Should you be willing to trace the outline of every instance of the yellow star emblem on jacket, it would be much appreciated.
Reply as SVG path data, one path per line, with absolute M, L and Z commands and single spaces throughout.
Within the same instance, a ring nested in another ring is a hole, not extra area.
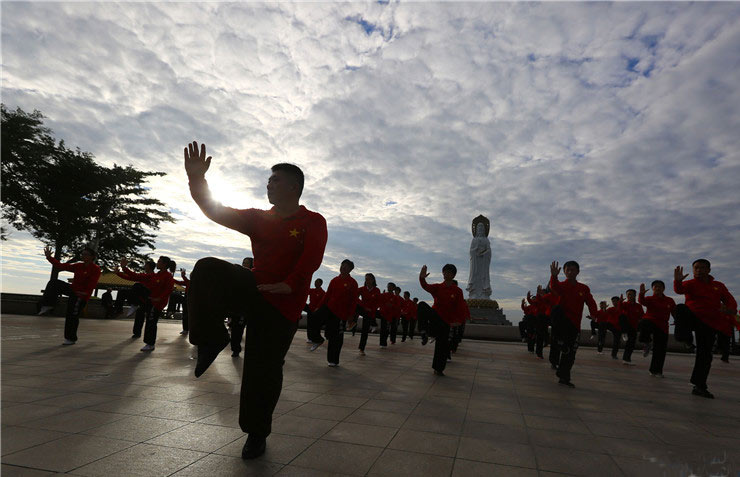
M 299 231 L 297 229 L 293 229 L 289 231 L 289 233 L 291 237 L 298 237 L 299 235 Z

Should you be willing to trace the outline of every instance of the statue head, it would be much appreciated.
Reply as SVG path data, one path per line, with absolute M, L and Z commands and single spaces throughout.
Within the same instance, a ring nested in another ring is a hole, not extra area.
M 475 236 L 478 237 L 485 237 L 485 228 L 484 224 L 479 222 L 476 226 Z
M 472 233 L 474 237 L 488 236 L 490 229 L 490 223 L 489 219 L 482 215 L 480 215 L 472 220 Z M 483 235 L 479 235 L 479 225 L 483 225 Z

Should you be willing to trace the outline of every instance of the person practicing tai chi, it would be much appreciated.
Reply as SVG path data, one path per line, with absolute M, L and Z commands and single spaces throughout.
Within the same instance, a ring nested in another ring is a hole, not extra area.
M 317 278 L 314 283 L 314 288 L 309 289 L 308 302 L 304 307 L 304 311 L 306 312 L 307 334 L 307 343 L 314 343 L 310 336 L 313 332 L 311 327 L 315 321 L 314 314 L 317 312 L 326 292 L 321 288 L 323 284 L 323 279 Z M 320 329 L 318 331 L 320 334 Z
M 435 338 L 435 344 L 433 362 L 432 366 L 436 375 L 443 376 L 449 354 L 449 336 L 451 324 L 456 323 L 459 317 L 466 317 L 466 308 L 462 290 L 455 284 L 454 280 L 457 270 L 453 264 L 447 264 L 442 267 L 443 282 L 436 284 L 428 284 L 426 279 L 429 275 L 426 264 L 420 269 L 419 282 L 423 289 L 432 295 L 434 299 L 432 308 L 426 302 L 420 302 L 417 310 L 420 327 L 425 331 L 421 343 L 425 346 L 427 334 Z
M 406 342 L 407 337 L 413 340 L 413 336 L 416 319 L 416 304 L 410 299 L 410 292 L 406 291 L 402 294 L 404 296 L 401 310 L 402 328 L 402 342 Z
M 379 336 L 379 344 L 380 348 L 387 348 L 388 336 L 392 333 L 393 321 L 396 311 L 397 302 L 394 291 L 397 287 L 393 282 L 389 282 L 387 286 L 387 291 L 382 293 L 379 300 L 379 310 L 377 314 L 379 315 L 381 328 Z
M 82 261 L 73 263 L 63 263 L 52 256 L 51 248 L 47 246 L 44 250 L 45 257 L 54 267 L 62 271 L 68 271 L 74 274 L 71 284 L 58 279 L 49 281 L 46 286 L 42 297 L 39 315 L 42 315 L 52 310 L 60 295 L 68 295 L 67 307 L 65 316 L 64 337 L 63 345 L 74 345 L 78 339 L 77 331 L 79 326 L 79 317 L 97 284 L 101 273 L 100 267 L 94 262 L 97 254 L 93 249 L 88 247 L 84 248 L 81 255 Z
M 354 268 L 354 263 L 346 258 L 340 265 L 340 274 L 331 280 L 321 304 L 316 314 L 317 322 L 325 325 L 325 335 L 328 341 L 327 352 L 328 367 L 335 367 L 339 365 L 339 358 L 343 343 L 344 331 L 348 320 L 352 322 L 358 303 L 358 284 L 349 274 Z M 311 347 L 311 352 L 316 349 L 325 341 L 318 335 L 320 341 Z
M 674 312 L 675 336 L 678 341 L 690 342 L 692 330 L 696 337 L 696 348 L 695 363 L 690 381 L 694 386 L 691 394 L 707 398 L 714 398 L 713 394 L 708 390 L 707 381 L 713 357 L 712 350 L 717 333 L 730 333 L 737 307 L 737 303 L 724 284 L 714 279 L 710 273 L 711 265 L 707 259 L 698 259 L 692 263 L 693 279 L 685 280 L 689 275 L 683 273 L 683 267 L 677 266 L 674 271 L 674 293 L 685 295 L 685 304 L 677 305 Z
M 603 354 L 603 350 L 607 328 L 607 301 L 600 301 L 596 316 L 589 315 L 595 325 L 597 333 L 597 354 Z
M 285 163 L 273 165 L 267 184 L 267 198 L 273 206 L 270 210 L 228 208 L 213 200 L 205 176 L 212 159 L 206 155 L 206 146 L 194 142 L 184 149 L 185 163 L 191 195 L 204 214 L 213 221 L 250 237 L 255 264 L 252 270 L 212 257 L 199 259 L 192 272 L 188 298 L 190 329 L 189 341 L 197 347 L 196 377 L 200 377 L 229 343 L 229 336 L 223 322 L 227 312 L 236 311 L 246 315 L 247 323 L 238 425 L 249 435 L 242 450 L 242 459 L 253 459 L 263 454 L 271 427 L 272 415 L 281 393 L 284 360 L 292 341 L 308 295 L 312 275 L 321 265 L 327 240 L 326 220 L 319 214 L 308 210 L 299 203 L 304 184 L 304 174 L 298 166 Z
M 401 287 L 396 286 L 393 291 L 393 296 L 394 304 L 392 308 L 393 313 L 393 317 L 390 323 L 390 343 L 395 346 L 398 330 L 398 326 L 401 320 L 401 316 L 403 307 L 403 299 L 401 295 Z
M 544 289 L 538 284 L 536 295 L 533 299 L 529 299 L 529 303 L 535 305 L 537 315 L 535 329 L 535 353 L 537 358 L 544 359 L 543 350 L 548 337 L 548 330 L 551 325 L 551 309 L 560 302 L 560 297 L 549 290 L 549 288 Z
M 560 384 L 570 387 L 575 387 L 571 380 L 571 369 L 574 363 L 580 334 L 583 309 L 584 303 L 588 308 L 589 312 L 592 316 L 597 314 L 597 307 L 592 295 L 588 286 L 577 281 L 576 278 L 579 273 L 579 264 L 574 261 L 567 261 L 563 266 L 563 271 L 566 279 L 562 281 L 557 280 L 561 269 L 557 261 L 553 261 L 550 267 L 551 274 L 549 286 L 552 291 L 561 297 L 560 303 L 551 310 L 553 340 L 551 344 L 550 359 L 553 368 L 557 369 L 557 375 Z
M 168 269 L 171 261 L 167 256 L 160 256 L 156 264 L 157 273 L 137 273 L 127 268 L 128 260 L 124 258 L 120 261 L 122 272 L 119 276 L 134 281 L 143 283 L 150 292 L 143 306 L 139 307 L 136 312 L 133 338 L 139 338 L 141 331 L 141 327 L 144 323 L 144 338 L 145 346 L 140 349 L 144 352 L 150 352 L 154 350 L 156 341 L 158 320 L 163 315 L 175 283 L 174 278 Z
M 654 280 L 651 285 L 653 296 L 646 296 L 646 288 L 644 284 L 640 285 L 638 302 L 647 310 L 638 326 L 640 342 L 646 344 L 652 343 L 653 354 L 649 370 L 651 376 L 663 377 L 663 368 L 666 355 L 669 330 L 669 318 L 675 311 L 676 305 L 673 299 L 664 295 L 665 285 L 662 280 Z
M 358 289 L 359 302 L 355 314 L 362 317 L 361 335 L 358 348 L 360 356 L 365 356 L 365 349 L 367 342 L 368 336 L 372 321 L 375 319 L 380 302 L 381 294 L 376 282 L 375 276 L 371 273 L 366 273 L 365 278 L 364 285 Z
M 536 320 L 537 308 L 536 304 L 528 304 L 526 300 L 532 301 L 532 296 L 530 290 L 527 293 L 527 298 L 522 298 L 521 303 L 521 308 L 524 314 L 522 320 L 519 324 L 519 328 L 521 339 L 527 343 L 527 348 L 530 353 L 535 353 L 536 329 Z
M 631 357 L 634 350 L 637 337 L 637 333 L 638 325 L 644 314 L 643 306 L 636 302 L 636 298 L 637 292 L 633 289 L 626 290 L 627 302 L 620 296 L 620 327 L 623 334 L 626 334 L 627 339 L 623 353 L 623 364 L 628 365 L 633 365 Z

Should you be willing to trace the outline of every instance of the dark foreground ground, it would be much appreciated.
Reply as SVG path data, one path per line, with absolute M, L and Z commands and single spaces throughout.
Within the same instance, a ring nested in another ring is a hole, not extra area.
M 65 474 L 88 476 L 317 475 L 530 476 L 581 475 L 669 476 L 740 475 L 740 362 L 733 356 L 729 365 L 715 359 L 709 383 L 717 399 L 708 400 L 690 395 L 689 376 L 694 356 L 668 354 L 664 380 L 647 375 L 648 360 L 638 354 L 631 369 L 589 348 L 580 349 L 572 377 L 577 389 L 559 387 L 547 363 L 534 359 L 521 344 L 465 341 L 442 378 L 431 373 L 431 346 L 422 347 L 418 339 L 380 350 L 373 335 L 365 357 L 357 356 L 357 340 L 347 333 L 340 368 L 327 368 L 324 347 L 311 354 L 306 348 L 304 331 L 298 331 L 286 361 L 283 393 L 275 413 L 267 453 L 260 460 L 245 462 L 239 456 L 245 437 L 237 425 L 239 386 L 242 362 L 225 351 L 202 378 L 193 378 L 193 350 L 174 323 L 162 323 L 156 350 L 149 355 L 139 352 L 142 342 L 130 340 L 131 321 L 82 320 L 78 345 L 61 347 L 63 319 L 5 315 L 2 319 L 2 476 Z

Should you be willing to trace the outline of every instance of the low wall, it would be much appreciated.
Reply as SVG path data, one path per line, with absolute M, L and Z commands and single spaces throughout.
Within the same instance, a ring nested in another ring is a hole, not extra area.
M 521 342 L 518 326 L 493 325 L 469 323 L 465 326 L 465 339 L 514 342 Z M 2 293 L 0 300 L 0 310 L 3 314 L 26 315 L 36 315 L 38 311 L 37 304 L 41 297 L 40 295 L 30 295 L 7 293 Z M 82 314 L 82 318 L 95 319 L 105 319 L 105 311 L 99 298 L 92 297 Z M 46 315 L 60 317 L 65 316 L 67 297 L 61 297 L 54 310 Z M 596 346 L 596 338 L 591 339 L 590 330 L 582 330 L 579 342 L 581 346 Z M 671 335 L 668 342 L 668 350 L 674 352 L 686 352 L 686 348 Z M 605 352 L 609 352 L 612 345 L 612 337 L 610 332 L 606 337 Z M 304 315 L 299 322 L 299 328 L 306 328 L 306 319 Z M 178 320 L 182 317 L 178 312 L 174 318 Z M 125 313 L 114 318 L 126 318 Z M 622 342 L 620 348 L 624 347 Z

